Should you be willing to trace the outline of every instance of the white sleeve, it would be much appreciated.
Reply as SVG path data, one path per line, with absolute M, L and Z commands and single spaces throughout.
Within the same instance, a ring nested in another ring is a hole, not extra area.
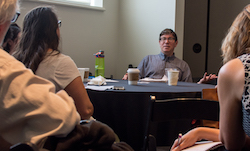
M 71 97 L 69 97 L 65 91 L 60 91 L 56 94 L 54 93 L 55 89 L 54 85 L 49 81 L 34 75 L 31 70 L 25 68 L 23 64 L 13 58 L 13 57 L 1 54 L 0 57 L 0 119 L 1 122 L 0 127 L 0 134 L 4 139 L 12 144 L 25 141 L 31 141 L 32 143 L 36 143 L 43 138 L 50 135 L 59 136 L 65 136 L 74 129 L 75 125 L 79 123 L 80 117 L 76 110 L 75 106 Z

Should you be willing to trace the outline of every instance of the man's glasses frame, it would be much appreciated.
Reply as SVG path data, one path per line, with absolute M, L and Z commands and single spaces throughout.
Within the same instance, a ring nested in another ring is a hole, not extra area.
M 166 38 L 164 37 L 159 40 L 163 42 L 167 40 L 170 42 L 176 41 L 174 40 L 176 39 L 172 37 Z
M 15 23 L 20 15 L 20 12 L 16 12 L 16 13 L 13 18 L 12 17 L 11 23 Z

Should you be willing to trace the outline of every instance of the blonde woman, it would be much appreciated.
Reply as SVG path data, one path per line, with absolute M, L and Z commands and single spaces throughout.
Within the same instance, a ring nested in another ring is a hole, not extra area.
M 227 150 L 250 150 L 250 88 L 250 21 L 250 5 L 247 5 L 239 14 L 234 21 L 229 30 L 223 42 L 221 47 L 224 65 L 219 71 L 218 80 L 218 94 L 220 106 L 220 129 L 205 128 L 203 127 L 197 128 L 190 131 L 182 137 L 180 144 L 181 145 L 177 145 L 177 139 L 174 143 L 171 149 L 173 151 L 178 151 L 183 149 L 192 145 L 197 141 L 204 139 L 214 141 L 221 141 L 224 145 Z

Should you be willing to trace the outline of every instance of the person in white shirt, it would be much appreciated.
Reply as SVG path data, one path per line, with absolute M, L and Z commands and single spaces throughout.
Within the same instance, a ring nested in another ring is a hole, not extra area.
M 51 82 L 35 75 L 21 63 L 2 49 L 0 49 L 0 122 L 1 120 L 0 129 L 0 137 L 11 144 L 15 144 L 19 142 L 29 141 L 30 142 L 36 144 L 45 137 L 53 135 L 62 137 L 65 136 L 74 129 L 76 125 L 80 123 L 80 117 L 76 110 L 73 99 L 63 90 L 58 92 L 55 95 L 55 87 Z M 18 17 L 17 11 L 19 10 L 19 5 L 18 0 L 0 0 L 0 41 L 2 45 L 3 40 L 11 22 L 15 22 Z

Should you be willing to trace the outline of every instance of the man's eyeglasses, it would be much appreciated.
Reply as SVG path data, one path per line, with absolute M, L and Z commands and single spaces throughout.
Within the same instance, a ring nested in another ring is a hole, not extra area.
M 176 39 L 172 37 L 166 38 L 164 37 L 159 40 L 163 42 L 167 40 L 170 42 L 176 41 L 174 40 Z
M 20 12 L 16 12 L 16 13 L 13 18 L 12 17 L 11 23 L 15 23 L 20 15 Z
M 58 20 L 58 27 L 61 27 L 62 22 L 60 21 L 62 20 Z

